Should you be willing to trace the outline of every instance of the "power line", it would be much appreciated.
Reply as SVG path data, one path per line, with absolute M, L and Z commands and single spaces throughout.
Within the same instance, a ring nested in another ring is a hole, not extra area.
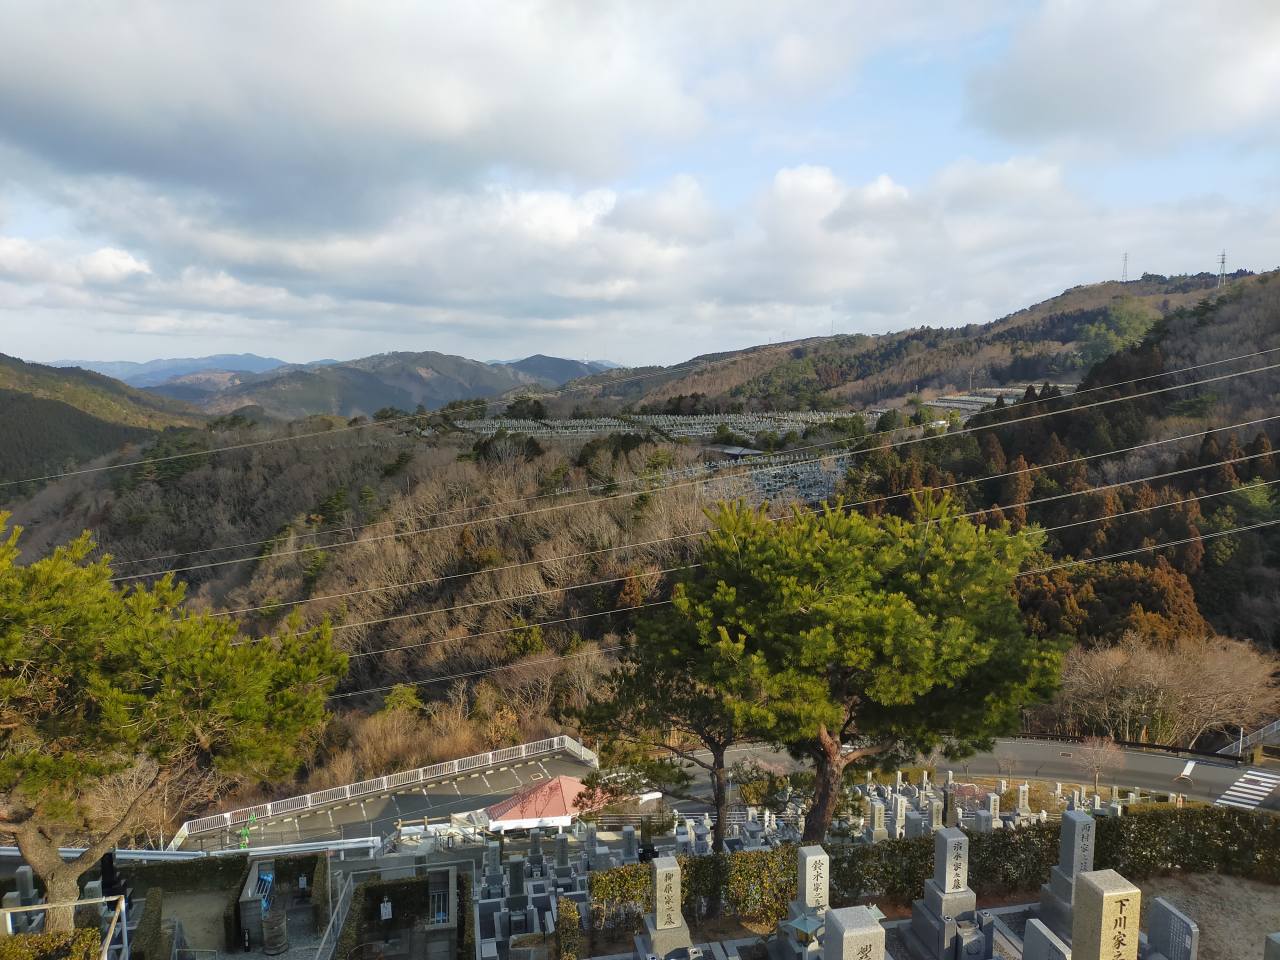
M 613 488 L 618 484 L 596 483 L 573 490 L 555 491 L 489 504 L 462 506 L 421 514 L 414 514 L 327 530 L 291 534 L 295 538 L 309 538 L 359 532 L 381 526 L 419 520 L 427 520 L 456 513 L 494 508 Z M 1040 403 L 1055 399 L 1074 399 L 1096 391 L 1115 388 L 1219 365 L 1264 356 L 1280 351 L 1280 346 L 1237 356 L 1210 361 L 1156 374 L 1098 385 L 1055 398 L 1048 398 Z M 172 559 L 203 553 L 247 547 L 268 546 L 278 541 L 279 537 L 195 549 L 182 552 L 114 562 L 115 567 Z M 791 454 L 855 442 L 848 437 L 794 448 L 786 452 Z M 627 484 L 639 484 L 669 476 L 670 472 L 644 475 L 621 482 Z M 166 572 L 181 572 L 202 567 L 192 566 L 164 569 L 139 576 L 156 576 Z M 879 436 L 887 436 L 906 428 L 872 432 L 856 439 L 864 440 Z M 344 541 L 316 548 L 323 549 L 365 541 Z M 249 557 L 233 562 L 248 562 L 256 557 Z M 428 531 L 408 531 L 404 534 Z
M 646 609 L 670 604 L 671 600 L 660 600 L 550 620 L 539 621 L 487 631 L 412 643 L 349 654 L 349 659 L 377 656 L 468 640 L 474 640 L 536 628 L 562 625 L 566 623 Z M 1123 518 L 1170 508 L 1181 504 L 1179 500 L 1138 508 L 1107 516 L 1092 517 L 1044 528 L 1036 528 L 1046 534 L 1092 523 L 1109 522 Z M 1238 492 L 1237 488 L 1200 495 L 1197 500 L 1203 500 Z M 1267 487 L 1280 483 L 1279 479 L 1253 485 L 1253 488 Z M 701 564 L 693 564 L 681 569 L 690 569 L 702 566 Z M 1095 488 L 1082 493 L 1093 493 L 1104 488 Z M 921 525 L 930 521 L 917 521 L 911 525 Z M 371 622 L 364 622 L 350 626 L 366 626 Z M 958 515 L 962 517 L 972 517 L 973 513 Z M 774 522 L 785 519 L 781 517 L 769 521 Z M 808 512 L 816 513 L 820 508 Z M 435 611 L 425 611 L 423 615 Z M 1046 572 L 1048 568 L 1037 572 Z
M 336 625 L 334 631 L 365 627 L 517 601 L 627 581 L 636 575 L 629 575 L 540 590 L 518 595 L 471 602 L 454 606 L 407 612 L 373 619 Z M 1045 497 L 1014 504 L 996 505 L 955 515 L 957 519 L 971 519 L 986 515 L 997 509 L 1032 506 L 1078 496 L 1094 494 L 1121 486 L 1128 486 L 1170 476 L 1268 456 L 1275 456 L 1277 452 L 1266 452 L 1182 469 Z M 1125 511 L 1111 515 L 1073 522 L 1042 529 L 1045 534 L 1090 522 L 1104 522 L 1161 509 L 1172 507 L 1173 502 Z M 694 563 L 646 572 L 647 577 L 700 568 L 703 564 Z M 267 641 L 269 637 L 247 639 L 232 645 L 250 644 Z M 1236 491 L 1229 490 L 1200 495 L 1199 499 L 1207 499 Z M 932 520 L 910 521 L 909 526 L 931 525 Z M 811 513 L 821 512 L 823 506 L 807 511 Z M 784 516 L 773 518 L 769 522 L 786 520 Z M 909 493 L 930 492 L 930 487 Z M 512 629 L 522 629 L 533 625 L 527 624 Z M 1271 486 L 1273 480 L 1257 486 Z M 494 633 L 511 632 L 500 630 Z
M 262 611 L 278 611 L 308 603 L 349 598 L 394 590 L 438 585 L 452 580 L 475 576 L 479 573 L 493 574 L 531 566 L 568 561 L 693 538 L 703 535 L 704 530 L 553 557 L 535 559 L 488 568 L 482 571 L 459 573 L 322 595 L 291 601 L 283 601 L 218 611 L 213 616 L 234 616 Z M 1205 431 L 1199 430 L 1193 433 L 1147 442 L 1116 450 L 1076 457 L 1045 464 L 1032 464 L 1024 468 L 927 487 L 916 488 L 845 504 L 850 509 L 907 497 L 920 493 L 936 493 L 974 484 L 1069 466 L 1105 457 L 1117 456 L 1153 447 L 1200 437 Z M 1263 456 L 1276 456 L 1273 451 L 1171 471 L 1134 480 L 1117 482 L 1093 488 L 1082 492 L 1094 492 L 1207 469 L 1225 463 L 1241 462 Z M 1214 430 L 1233 430 L 1280 419 L 1280 414 L 1219 427 Z M 1021 505 L 1025 506 L 1080 494 L 1074 492 L 1033 500 Z
M 751 475 L 789 469 L 799 463 L 805 464 L 816 463 L 907 446 L 941 438 L 951 438 L 1024 423 L 1048 417 L 1088 410 L 1120 402 L 1126 402 L 1280 368 L 1280 362 L 1253 369 L 1101 400 L 1080 406 L 1037 412 L 1003 422 L 963 428 L 945 433 L 911 437 L 875 447 L 855 449 L 799 461 L 751 468 L 738 472 L 668 484 L 650 491 L 642 490 L 618 493 L 593 500 L 551 505 L 508 514 L 483 517 L 322 546 L 302 547 L 270 554 L 271 559 L 398 539 L 409 536 L 548 513 L 591 504 L 600 504 L 639 496 L 647 492 L 662 492 Z M 200 569 L 208 569 L 265 559 L 256 555 L 113 577 L 111 582 L 120 582 Z
M 473 677 L 567 660 L 602 654 L 623 649 L 623 644 L 575 654 L 558 655 L 534 661 L 525 661 L 472 671 L 378 687 L 367 688 L 330 695 L 327 699 L 342 699 L 368 693 L 384 692 L 398 686 L 417 686 Z M 1195 538 L 1188 538 L 1149 545 L 1102 556 L 1074 560 L 1016 573 L 1015 578 L 1037 575 L 1067 568 L 1102 562 L 1202 540 L 1211 539 L 1273 526 L 1280 523 L 1280 518 L 1253 524 L 1207 533 Z M 670 601 L 659 601 L 654 606 L 670 603 Z

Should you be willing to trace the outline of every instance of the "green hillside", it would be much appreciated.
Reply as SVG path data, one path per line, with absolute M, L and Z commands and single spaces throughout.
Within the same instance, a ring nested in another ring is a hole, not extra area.
M 670 369 L 670 376 L 633 380 L 636 371 L 592 377 L 601 409 L 626 403 L 637 409 L 694 411 L 739 408 L 750 410 L 857 407 L 898 402 L 919 391 L 927 396 L 982 387 L 1045 381 L 1076 382 L 1093 363 L 1137 340 L 1157 319 L 1216 295 L 1216 274 L 1168 277 L 1151 275 L 1127 283 L 1111 282 L 1075 287 L 1043 302 L 987 324 L 958 327 L 927 327 L 881 335 L 837 335 L 702 356 Z M 1243 272 L 1231 277 L 1233 286 L 1254 284 L 1259 279 Z
M 25 362 L 19 359 L 0 354 L 0 389 L 63 403 L 103 422 L 155 430 L 170 426 L 193 425 L 202 421 L 201 416 L 185 404 L 138 389 L 106 376 L 77 368 L 60 368 Z
M 139 390 L 100 374 L 74 368 L 55 368 L 0 355 L 0 483 L 65 471 L 94 458 L 114 452 L 127 443 L 145 440 L 164 428 L 197 424 L 203 419 L 184 404 Z M 30 491 L 26 484 L 0 489 L 0 502 Z
M 0 452 L 0 482 L 41 476 L 73 468 L 80 463 L 113 451 L 128 443 L 142 441 L 154 435 L 151 430 L 101 420 L 65 403 L 7 390 L 0 390 Z M 20 485 L 0 491 L 0 501 L 25 492 Z

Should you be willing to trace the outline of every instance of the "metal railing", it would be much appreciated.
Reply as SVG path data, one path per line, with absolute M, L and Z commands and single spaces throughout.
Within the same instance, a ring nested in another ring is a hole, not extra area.
M 1238 740 L 1233 741 L 1217 752 L 1222 755 L 1234 755 L 1238 757 L 1242 756 L 1246 750 L 1254 745 L 1280 733 L 1280 718 L 1271 722 Z
M 87 898 L 69 902 L 49 903 L 4 908 L 0 909 L 0 936 L 8 936 L 15 932 L 12 916 L 24 913 L 44 913 L 59 909 L 75 910 L 79 908 L 97 906 L 101 908 L 110 904 L 112 911 L 103 933 L 99 960 L 127 960 L 130 956 L 126 910 L 126 898 L 122 896 L 107 897 Z
M 597 756 L 572 737 L 560 736 L 441 763 L 303 795 L 199 818 L 184 823 L 169 845 L 169 850 L 178 849 L 187 838 L 194 834 L 236 827 L 250 822 L 386 792 L 471 771 L 488 768 L 507 761 L 560 752 L 565 752 L 594 767 L 598 766 Z
M 341 887 L 337 902 L 330 916 L 329 922 L 317 947 L 316 960 L 332 960 L 337 945 L 337 941 L 345 924 L 351 904 L 354 888 L 354 875 L 347 874 Z

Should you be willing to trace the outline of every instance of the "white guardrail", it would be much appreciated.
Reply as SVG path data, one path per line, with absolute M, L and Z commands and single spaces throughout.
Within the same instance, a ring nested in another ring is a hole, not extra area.
M 168 848 L 175 851 L 190 835 L 231 828 L 249 822 L 322 807 L 352 799 L 380 794 L 478 769 L 488 768 L 503 762 L 560 752 L 566 752 L 594 767 L 599 765 L 596 755 L 571 736 L 560 736 L 449 761 L 334 788 L 187 821 L 176 833 Z
M 1280 733 L 1280 719 L 1277 719 L 1243 737 L 1228 744 L 1218 751 L 1219 754 L 1242 756 L 1244 752 L 1257 743 L 1276 736 Z

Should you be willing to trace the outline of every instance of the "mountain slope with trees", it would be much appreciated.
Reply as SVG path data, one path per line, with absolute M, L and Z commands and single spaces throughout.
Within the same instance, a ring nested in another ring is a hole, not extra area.
M 663 489 L 661 474 L 698 463 L 698 448 L 640 432 L 583 440 L 459 434 L 441 417 L 427 434 L 390 422 L 308 439 L 215 453 L 202 450 L 347 423 L 323 417 L 284 427 L 228 417 L 207 429 L 170 433 L 156 455 L 189 449 L 199 456 L 58 482 L 17 508 L 20 522 L 38 520 L 24 544 L 31 558 L 91 527 L 123 576 L 177 567 L 195 609 L 235 613 L 250 634 L 268 636 L 295 612 L 307 626 L 331 619 L 335 644 L 351 658 L 339 712 L 296 779 L 271 785 L 272 792 L 317 788 L 560 731 L 601 686 L 621 645 L 656 614 L 645 605 L 671 599 L 676 569 L 694 559 L 716 501 L 697 485 Z M 1277 420 L 1229 432 L 1224 425 L 1274 416 L 1280 377 L 1273 369 L 1184 389 L 1192 379 L 1255 370 L 1268 360 L 1237 361 L 1186 374 L 1174 370 L 1280 346 L 1280 279 L 1263 275 L 1239 279 L 1218 293 L 1192 289 L 1193 302 L 1152 320 L 1140 339 L 1085 371 L 1080 396 L 1063 396 L 1052 386 L 1027 387 L 1020 402 L 996 407 L 958 430 L 889 451 L 854 417 L 837 440 L 856 451 L 840 486 L 846 502 L 870 520 L 911 519 L 910 493 L 943 486 L 970 522 L 1016 535 L 1035 526 L 1043 542 L 1017 573 L 1012 599 L 1025 634 L 1047 651 L 1068 648 L 1058 697 L 1024 717 L 1031 729 L 1208 742 L 1230 724 L 1251 725 L 1278 707 L 1271 677 L 1280 620 L 1280 524 L 1220 538 L 1221 531 L 1280 520 Z M 1114 659 L 1133 665 L 1134 685 L 1113 695 L 1116 712 L 1099 712 L 1099 676 Z M 1198 686 L 1194 724 L 1170 724 L 1165 705 L 1188 704 L 1188 677 Z M 381 708 L 387 689 L 412 684 L 420 707 L 398 695 L 391 710 Z M 907 424 L 892 436 L 910 440 L 936 428 Z M 1183 441 L 1126 452 L 1127 447 L 1178 435 Z M 240 801 L 260 795 L 246 783 Z M 1208 672 L 1206 657 L 1228 666 Z
M 611 386 L 609 374 L 594 378 L 603 409 L 610 402 L 646 412 L 694 412 L 731 410 L 833 409 L 895 403 L 917 393 L 924 396 L 1032 381 L 1076 382 L 1091 365 L 1115 350 L 1137 341 L 1156 319 L 1215 294 L 1215 274 L 1174 277 L 1148 275 L 1129 283 L 1109 282 L 1076 287 L 1046 301 L 984 325 L 916 329 L 881 335 L 837 335 L 702 356 L 670 369 L 665 376 L 659 368 L 640 372 L 658 375 Z M 1240 272 L 1232 281 L 1237 284 L 1252 282 L 1250 273 Z

